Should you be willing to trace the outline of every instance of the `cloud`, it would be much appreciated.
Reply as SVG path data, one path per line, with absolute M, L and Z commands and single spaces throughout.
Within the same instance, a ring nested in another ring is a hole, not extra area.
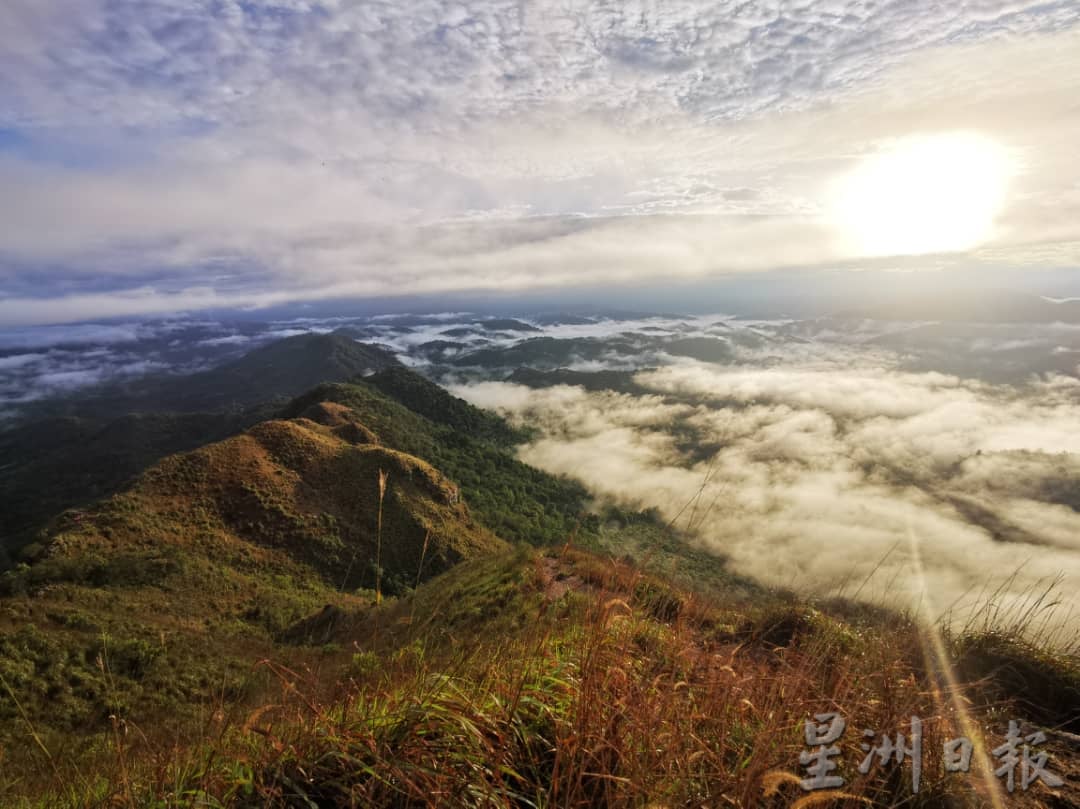
M 0 357 L 0 371 L 4 371 L 21 368 L 27 365 L 35 363 L 45 357 L 45 354 L 35 353 L 26 353 Z
M 236 334 L 210 338 L 200 341 L 201 345 L 217 346 L 224 345 L 245 345 L 251 341 L 252 337 L 248 335 Z
M 102 380 L 103 374 L 97 370 L 79 370 L 75 371 L 60 371 L 42 374 L 37 379 L 38 384 L 47 389 L 53 389 L 67 390 L 96 384 Z
M 23 354 L 0 358 L 0 411 L 19 405 L 120 379 L 137 377 L 173 370 L 189 370 L 181 365 L 168 362 L 156 351 L 131 348 L 123 350 L 82 348 L 52 349 L 43 353 Z
M 82 324 L 74 326 L 27 327 L 0 332 L 0 415 L 6 418 L 16 412 L 21 405 L 99 385 L 159 373 L 190 373 L 225 361 L 268 340 L 312 332 L 328 332 L 334 328 L 314 321 L 305 328 L 284 329 L 271 324 L 251 323 L 239 324 L 200 320 L 168 320 L 113 324 Z
M 260 4 L 190 0 L 13 0 L 0 35 L 2 128 L 19 136 L 0 140 L 0 284 L 0 323 L 26 323 L 340 297 L 483 290 L 520 290 L 859 262 L 823 217 L 831 180 L 894 139 L 914 133 L 975 129 L 1003 143 L 1020 167 L 995 237 L 979 254 L 952 260 L 993 265 L 1025 260 L 1067 263 L 1080 259 L 1080 198 L 1070 160 L 1080 129 L 1074 111 L 1078 9 L 1072 2 L 992 2 L 911 6 L 842 0 L 785 7 L 737 2 L 519 4 L 497 0 L 409 4 L 282 0 Z
M 1015 606 L 1034 588 L 1064 574 L 1067 606 L 1080 606 L 1070 595 L 1080 574 L 1080 503 L 1071 484 L 1080 472 L 1080 446 L 1073 427 L 1080 415 L 1076 381 L 1054 377 L 1022 388 L 965 381 L 940 374 L 911 374 L 872 364 L 843 361 L 806 367 L 796 362 L 769 369 L 724 368 L 686 363 L 636 375 L 649 394 L 592 393 L 566 386 L 534 391 L 500 381 L 459 386 L 457 394 L 542 428 L 541 436 L 520 451 L 523 461 L 580 479 L 601 498 L 634 507 L 657 507 L 705 547 L 728 558 L 733 570 L 777 586 L 788 586 L 823 597 L 852 592 L 867 578 L 861 597 L 934 616 L 956 603 L 958 615 L 980 606 L 979 593 L 1008 579 L 1002 599 Z
M 5 38 L 5 74 L 15 76 L 8 91 L 25 119 L 61 124 L 76 110 L 83 120 L 157 127 L 196 117 L 218 123 L 259 120 L 274 114 L 321 109 L 333 124 L 360 114 L 408 132 L 431 124 L 460 124 L 569 101 L 586 110 L 626 109 L 639 118 L 654 118 L 649 109 L 686 109 L 708 116 L 742 117 L 764 108 L 797 106 L 876 75 L 914 52 L 946 44 L 1055 32 L 1075 24 L 1080 15 L 1070 2 L 984 2 L 975 7 L 940 5 L 918 9 L 853 0 L 808 4 L 780 10 L 763 3 L 746 4 L 731 0 L 707 6 L 688 0 L 666 4 L 584 2 L 528 7 L 500 0 L 467 0 L 450 6 L 431 0 L 403 6 L 386 2 L 359 5 L 311 0 L 281 0 L 256 6 L 231 0 L 214 4 L 190 0 L 176 2 L 15 0 Z M 42 44 L 64 44 L 69 49 L 49 59 Z
M 24 329 L 11 329 L 0 331 L 0 348 L 41 348 L 67 344 L 111 344 L 137 342 L 141 337 L 139 324 L 104 325 L 98 324 L 82 324 L 71 326 L 55 326 Z

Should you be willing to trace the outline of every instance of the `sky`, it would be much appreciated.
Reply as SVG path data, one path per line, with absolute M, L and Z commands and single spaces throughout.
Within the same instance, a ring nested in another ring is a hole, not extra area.
M 1080 5 L 1073 0 L 714 2 L 398 2 L 321 0 L 4 0 L 0 52 L 0 327 L 343 299 L 476 294 L 533 294 L 793 272 L 882 270 L 979 277 L 981 272 L 1073 272 L 1080 261 Z

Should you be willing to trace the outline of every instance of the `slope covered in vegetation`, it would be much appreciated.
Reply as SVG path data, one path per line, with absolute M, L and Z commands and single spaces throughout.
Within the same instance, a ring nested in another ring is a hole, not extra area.
M 489 440 L 499 445 L 508 446 L 522 442 L 527 436 L 523 431 L 512 428 L 504 419 L 470 405 L 424 377 L 403 367 L 387 369 L 371 375 L 363 380 L 366 384 L 376 388 L 414 412 L 442 425 L 462 432 L 476 439 Z
M 115 698 L 150 716 L 161 710 L 185 713 L 231 681 L 226 670 L 242 668 L 270 650 L 287 627 L 319 605 L 348 603 L 357 590 L 398 593 L 470 556 L 492 552 L 505 544 L 473 519 L 456 486 L 426 462 L 386 446 L 345 407 L 328 402 L 307 408 L 298 419 L 264 421 L 242 435 L 167 459 L 148 470 L 132 488 L 88 509 L 65 513 L 44 543 L 27 549 L 30 560 L 2 578 L 5 636 L 1 642 L 0 675 L 19 703 L 4 702 L 0 718 L 14 723 L 22 710 L 44 718 L 42 724 L 62 731 L 90 725 L 111 713 Z
M 51 517 L 68 508 L 86 505 L 114 493 L 155 462 L 168 455 L 189 450 L 234 435 L 271 414 L 263 407 L 239 413 L 131 413 L 106 421 L 68 416 L 37 421 L 0 434 L 0 454 L 6 462 L 0 472 L 0 499 L 4 504 L 0 527 L 0 570 L 6 569 Z
M 383 348 L 359 343 L 342 333 L 301 335 L 272 342 L 220 367 L 193 374 L 142 379 L 130 384 L 112 384 L 69 396 L 28 405 L 23 419 L 0 430 L 0 501 L 0 571 L 60 510 L 86 504 L 117 492 L 144 469 L 161 458 L 228 437 L 270 417 L 291 398 L 323 382 L 350 380 L 360 375 L 397 366 L 397 359 Z
M 1012 719 L 1019 719 L 1025 735 L 1067 720 L 1071 705 L 1064 692 L 1042 703 L 1040 715 L 1015 692 L 1003 697 L 1000 670 L 983 660 L 967 659 L 960 639 L 945 639 L 945 657 L 935 657 L 928 630 L 901 616 L 841 605 L 813 605 L 779 594 L 756 593 L 753 600 L 682 590 L 631 565 L 571 549 L 543 552 L 521 548 L 467 561 L 408 596 L 365 611 L 346 608 L 325 637 L 333 642 L 306 666 L 273 667 L 275 682 L 260 705 L 208 722 L 201 739 L 180 748 L 131 734 L 117 738 L 99 754 L 96 767 L 62 774 L 72 805 L 294 807 L 414 806 L 541 807 L 733 806 L 778 809 L 791 806 L 1070 807 L 1079 805 L 1080 752 L 1070 734 L 1047 730 L 1046 767 L 1064 782 L 1054 789 L 1039 783 L 1010 795 L 992 770 L 999 762 L 990 754 Z M 800 787 L 806 718 L 838 711 L 849 723 L 835 758 L 843 786 L 807 794 Z M 922 775 L 916 792 L 910 762 L 876 761 L 862 773 L 864 727 L 890 737 L 909 732 L 912 715 L 922 719 Z M 945 770 L 944 743 L 963 735 L 977 744 L 971 774 Z M 34 781 L 44 794 L 58 777 L 42 769 Z M 1032 658 L 1018 641 L 1001 639 L 1017 659 Z M 950 681 L 942 663 L 963 678 Z
M 507 541 L 521 541 L 536 545 L 565 541 L 570 535 L 595 532 L 596 518 L 585 514 L 588 494 L 584 487 L 573 481 L 557 478 L 518 461 L 506 447 L 491 440 L 490 415 L 454 418 L 455 426 L 431 421 L 363 380 L 348 384 L 323 385 L 296 400 L 284 412 L 286 418 L 301 414 L 308 406 L 321 401 L 337 402 L 360 414 L 363 420 L 388 445 L 428 461 L 460 486 L 464 498 L 482 523 Z M 442 396 L 450 395 L 427 381 L 407 388 L 412 407 L 433 412 L 435 408 L 417 401 L 414 391 L 434 389 Z M 477 409 L 457 398 L 455 408 Z M 499 431 L 505 434 L 511 430 L 507 425 Z
M 67 745 L 82 742 L 121 706 L 130 717 L 173 725 L 187 723 L 215 700 L 235 701 L 257 692 L 264 677 L 252 675 L 251 662 L 275 653 L 281 642 L 311 636 L 298 622 L 324 608 L 339 609 L 402 593 L 465 558 L 503 547 L 502 536 L 538 544 L 566 540 L 584 509 L 584 490 L 515 461 L 506 441 L 516 433 L 497 417 L 478 410 L 402 368 L 388 389 L 416 408 L 453 423 L 436 423 L 366 382 L 324 386 L 288 405 L 280 418 L 259 422 L 241 434 L 156 463 L 115 497 L 65 513 L 21 553 L 21 561 L 0 580 L 0 677 L 14 699 L 0 707 L 7 739 L 24 734 L 23 717 L 35 717 L 38 731 Z M 144 416 L 129 430 L 112 429 L 89 440 L 101 452 L 86 456 L 85 480 L 97 480 L 90 458 L 112 459 L 114 468 L 130 470 L 145 457 L 138 441 L 145 417 L 153 421 L 148 430 L 184 441 L 222 423 L 211 416 Z M 52 451 L 59 457 L 78 432 L 57 433 Z

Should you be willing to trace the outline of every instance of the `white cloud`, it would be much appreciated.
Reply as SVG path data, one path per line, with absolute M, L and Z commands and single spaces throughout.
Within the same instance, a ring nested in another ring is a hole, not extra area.
M 0 357 L 0 371 L 7 371 L 21 368 L 27 365 L 32 365 L 45 357 L 45 354 L 35 353 L 27 353 Z
M 975 129 L 1003 143 L 1020 169 L 992 242 L 965 261 L 1078 260 L 1080 196 L 1071 152 L 1080 132 L 1074 109 L 1080 12 L 1074 2 L 984 1 L 973 4 L 885 4 L 848 0 L 779 7 L 767 2 L 581 2 L 527 5 L 502 0 L 410 3 L 285 0 L 257 4 L 192 0 L 13 0 L 0 33 L 0 111 L 26 144 L 0 152 L 0 254 L 9 259 L 0 322 L 30 322 L 303 299 L 485 289 L 511 290 L 840 263 L 855 258 L 821 217 L 830 179 L 890 140 L 912 133 Z M 114 292 L 80 292 L 68 279 L 110 278 Z
M 253 339 L 250 335 L 234 334 L 219 337 L 211 338 L 199 341 L 200 345 L 218 346 L 225 345 L 245 345 Z
M 996 387 L 933 374 L 907 374 L 841 360 L 836 363 L 748 370 L 684 364 L 637 375 L 638 384 L 666 395 L 634 396 L 563 387 L 535 391 L 506 383 L 463 384 L 454 391 L 472 401 L 542 427 L 541 437 L 521 450 L 522 460 L 581 480 L 603 498 L 630 506 L 659 508 L 706 547 L 728 558 L 734 570 L 764 581 L 822 595 L 849 594 L 878 567 L 860 596 L 901 608 L 941 610 L 959 598 L 962 613 L 988 581 L 992 587 L 1017 573 L 1005 589 L 1005 599 L 1017 602 L 1041 580 L 1065 574 L 1064 594 L 1074 593 L 1080 570 L 1075 490 L 1080 452 L 1073 427 L 1080 416 L 1075 380 L 1053 379 L 1027 388 Z M 691 429 L 697 445 L 719 447 L 702 461 L 683 454 L 677 436 Z M 695 506 L 683 508 L 700 492 Z

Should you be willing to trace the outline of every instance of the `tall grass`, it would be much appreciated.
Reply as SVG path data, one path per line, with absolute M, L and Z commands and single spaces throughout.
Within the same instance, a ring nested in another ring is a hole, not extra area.
M 382 603 L 382 593 L 381 589 L 382 569 L 381 561 L 383 512 L 383 508 L 387 485 L 388 473 L 380 468 L 378 472 L 378 490 L 379 494 L 377 516 L 376 576 L 376 604 Z
M 962 719 L 924 656 L 920 625 L 901 616 L 842 619 L 779 596 L 737 607 L 679 591 L 628 566 L 567 548 L 559 557 L 519 556 L 500 564 L 522 566 L 519 591 L 509 594 L 490 569 L 425 584 L 411 602 L 387 600 L 371 619 L 385 628 L 376 641 L 361 623 L 350 636 L 362 653 L 354 663 L 348 654 L 320 670 L 295 670 L 268 663 L 280 683 L 279 693 L 201 743 L 183 748 L 136 751 L 131 740 L 113 739 L 115 761 L 105 788 L 67 804 L 88 806 L 395 807 L 622 807 L 741 806 L 768 809 L 798 805 L 940 807 L 983 806 L 980 780 L 943 772 L 943 741 L 961 734 Z M 844 788 L 832 794 L 808 795 L 799 788 L 803 722 L 822 711 L 840 711 L 850 721 L 841 745 Z M 907 764 L 857 773 L 864 727 L 891 735 L 907 730 L 911 715 L 924 721 L 923 782 L 919 794 L 912 792 Z M 976 718 L 992 725 L 1007 703 L 989 703 Z M 435 621 L 447 628 L 445 638 L 431 631 Z M 552 573 L 568 588 L 552 589 Z
M 381 603 L 382 599 L 381 583 L 382 573 L 381 559 L 383 518 L 383 509 L 389 474 L 385 469 L 379 468 L 377 477 L 378 497 L 376 543 L 375 575 L 376 579 L 375 583 L 376 603 Z M 346 587 L 360 548 L 355 547 L 344 575 L 339 590 L 343 592 Z M 428 540 L 429 536 L 425 538 L 425 549 Z

